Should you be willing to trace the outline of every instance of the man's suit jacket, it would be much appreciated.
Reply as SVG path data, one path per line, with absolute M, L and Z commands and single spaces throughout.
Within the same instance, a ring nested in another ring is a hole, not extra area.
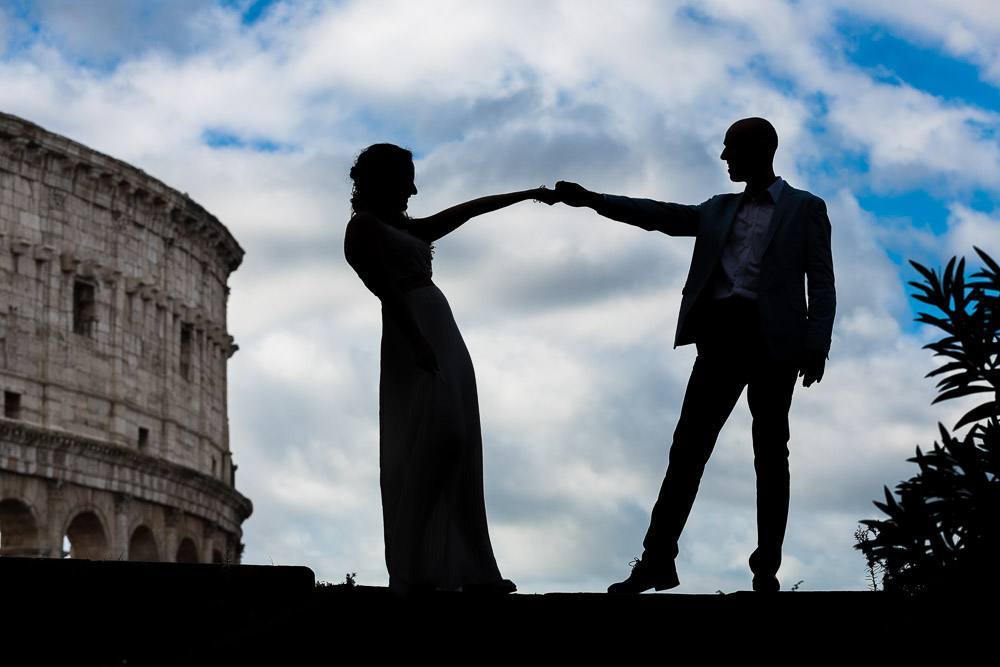
M 797 361 L 803 349 L 829 350 L 836 304 L 830 237 L 831 228 L 824 201 L 808 192 L 791 188 L 786 181 L 779 195 L 765 239 L 758 286 L 758 299 L 762 329 L 770 351 L 777 359 Z M 740 193 L 718 195 L 699 205 L 685 205 L 610 195 L 606 195 L 604 206 L 598 211 L 601 215 L 651 231 L 658 231 L 671 236 L 696 236 L 694 252 L 683 294 L 675 341 L 675 346 L 697 342 L 699 298 L 711 299 L 712 280 L 743 197 Z

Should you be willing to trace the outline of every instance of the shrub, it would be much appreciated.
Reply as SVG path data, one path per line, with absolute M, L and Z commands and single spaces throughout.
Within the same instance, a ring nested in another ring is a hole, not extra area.
M 926 281 L 909 283 L 919 291 L 912 296 L 935 309 L 938 314 L 920 313 L 916 321 L 932 325 L 946 333 L 942 339 L 924 346 L 948 361 L 927 375 L 939 378 L 937 402 L 988 393 L 988 399 L 967 411 L 952 429 L 970 428 L 961 439 L 939 424 L 940 438 L 927 453 L 917 447 L 915 457 L 908 460 L 917 464 L 920 472 L 897 485 L 898 502 L 885 487 L 885 502 L 873 503 L 889 518 L 863 521 L 866 537 L 855 546 L 865 554 L 871 571 L 883 572 L 883 589 L 911 592 L 977 588 L 998 588 L 997 569 L 1000 565 L 1000 445 L 998 391 L 1000 379 L 1000 266 L 979 248 L 975 249 L 986 266 L 965 280 L 965 261 L 953 257 L 941 274 L 911 262 Z

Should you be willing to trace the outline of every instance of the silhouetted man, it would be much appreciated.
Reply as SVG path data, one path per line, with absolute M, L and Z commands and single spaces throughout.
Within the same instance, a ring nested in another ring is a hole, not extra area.
M 822 379 L 830 343 L 835 310 L 835 292 L 830 240 L 830 224 L 823 199 L 793 188 L 775 175 L 772 166 L 779 139 L 772 125 L 762 118 L 748 118 L 734 123 L 726 133 L 721 159 L 727 162 L 731 181 L 747 183 L 744 193 L 719 195 L 695 206 L 593 193 L 574 183 L 558 182 L 555 193 L 566 205 L 590 207 L 605 217 L 674 236 L 696 236 L 691 265 L 683 293 L 674 345 L 696 343 L 698 354 L 686 391 L 669 456 L 669 463 L 643 544 L 644 552 L 625 581 L 609 586 L 608 593 L 635 594 L 651 589 L 664 590 L 679 585 L 674 561 L 678 553 L 678 539 L 691 510 L 705 466 L 721 430 L 745 386 L 753 422 L 752 430 L 757 489 L 758 546 L 749 559 L 755 591 L 776 591 L 789 499 L 788 412 L 797 375 L 806 387 Z

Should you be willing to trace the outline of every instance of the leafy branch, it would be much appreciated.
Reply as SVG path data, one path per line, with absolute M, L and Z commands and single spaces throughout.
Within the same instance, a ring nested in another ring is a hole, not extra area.
M 896 486 L 898 499 L 885 487 L 885 501 L 873 504 L 889 518 L 863 521 L 855 537 L 867 560 L 874 587 L 874 573 L 882 572 L 884 589 L 911 592 L 948 589 L 973 583 L 998 589 L 996 564 L 1000 558 L 1000 529 L 996 518 L 1000 515 L 1000 430 L 997 391 L 1000 384 L 1000 266 L 979 248 L 975 248 L 985 267 L 965 279 L 965 261 L 953 258 L 940 274 L 911 261 L 926 281 L 909 283 L 918 290 L 914 298 L 935 308 L 940 314 L 920 313 L 916 320 L 944 331 L 945 337 L 924 347 L 949 360 L 926 376 L 939 377 L 937 402 L 989 392 L 991 398 L 967 411 L 954 426 L 954 430 L 971 425 L 964 439 L 956 438 L 939 424 L 941 442 L 925 453 L 917 446 L 915 457 L 907 460 L 917 464 L 920 473 Z

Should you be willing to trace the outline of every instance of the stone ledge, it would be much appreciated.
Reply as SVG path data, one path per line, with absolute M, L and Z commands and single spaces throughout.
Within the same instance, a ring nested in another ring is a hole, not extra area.
M 154 599 L 169 606 L 176 602 L 184 604 L 201 601 L 240 598 L 252 598 L 260 602 L 267 602 L 281 598 L 309 597 L 315 585 L 315 576 L 309 568 L 296 566 L 229 565 L 221 564 L 155 563 L 74 559 L 24 558 L 0 557 L 0 579 L 3 583 L 4 597 L 26 595 L 85 601 L 89 604 L 105 604 L 100 600 L 117 600 L 116 604 L 126 604 L 140 598 Z
M 189 468 L 107 442 L 11 420 L 0 418 L 0 469 L 19 474 L 36 476 L 129 495 L 149 502 L 170 506 L 217 524 L 225 530 L 237 535 L 241 534 L 241 524 L 252 512 L 252 502 L 227 484 Z M 140 475 L 143 479 L 123 479 L 122 470 L 131 475 Z
M 305 568 L 124 563 L 0 558 L 0 579 L 5 585 L 4 625 L 7 651 L 19 643 L 47 649 L 38 662 L 63 658 L 74 664 L 188 665 L 325 664 L 346 661 L 379 664 L 388 660 L 463 665 L 517 662 L 565 664 L 643 664 L 655 660 L 670 664 L 724 664 L 737 659 L 752 664 L 925 664 L 982 661 L 993 645 L 995 625 L 989 597 L 975 592 L 929 597 L 910 597 L 863 591 L 709 595 L 663 594 L 619 597 L 593 593 L 487 596 L 443 592 L 412 600 L 400 600 L 385 588 L 334 586 L 314 588 L 312 572 Z M 58 599 L 67 603 L 53 610 Z

